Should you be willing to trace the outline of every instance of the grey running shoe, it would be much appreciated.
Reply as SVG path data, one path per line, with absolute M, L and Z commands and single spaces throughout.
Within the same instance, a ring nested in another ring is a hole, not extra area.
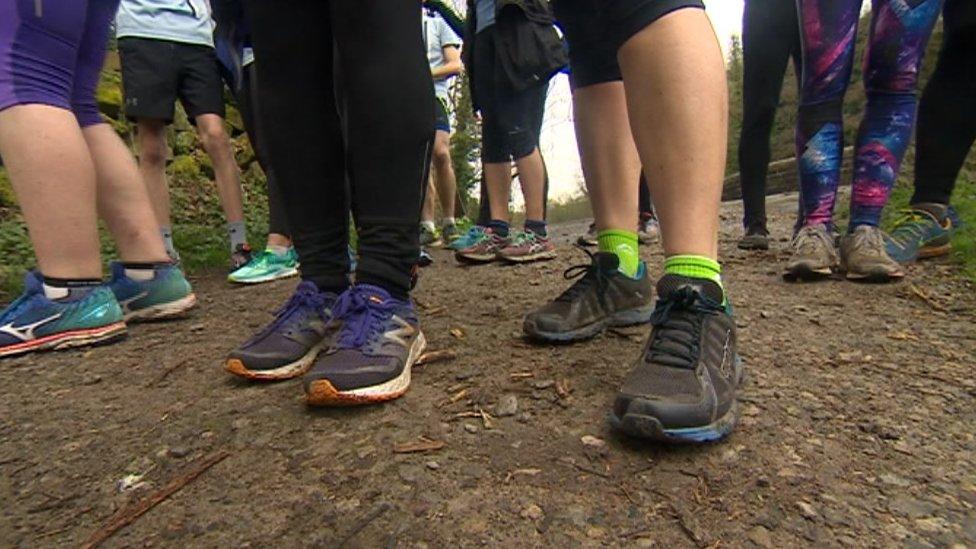
M 728 309 L 722 305 L 724 291 L 714 282 L 673 275 L 664 275 L 657 287 L 659 298 L 652 320 L 652 332 L 634 368 L 626 378 L 615 400 L 610 418 L 611 424 L 625 434 L 636 437 L 667 442 L 699 443 L 717 440 L 729 434 L 737 422 L 736 392 L 742 378 L 742 368 L 736 352 L 735 323 Z
M 441 229 L 441 234 L 443 242 L 445 247 L 448 246 L 460 238 L 460 234 L 457 227 L 455 223 L 445 223 Z
M 593 247 L 598 245 L 598 232 L 595 223 L 591 223 L 586 232 L 577 239 L 578 246 Z
M 432 229 L 422 224 L 420 227 L 420 234 L 419 241 L 421 246 L 428 247 L 436 247 L 443 244 L 441 237 L 436 229 Z
M 529 338 L 549 342 L 567 342 L 583 340 L 595 336 L 609 327 L 634 325 L 648 322 L 653 311 L 653 286 L 646 272 L 646 267 L 642 264 L 640 268 L 640 278 L 634 279 L 626 276 L 618 270 L 619 260 L 615 254 L 602 252 L 590 255 L 591 264 L 570 267 L 563 275 L 568 279 L 581 276 L 574 284 L 553 301 L 526 316 L 523 322 L 523 331 Z
M 753 223 L 747 227 L 745 233 L 738 243 L 737 248 L 745 250 L 768 250 L 770 245 L 769 242 L 769 235 L 768 231 L 763 223 Z
M 638 239 L 641 244 L 649 244 L 658 238 L 660 234 L 660 224 L 655 214 L 651 213 L 643 213 L 640 217 L 638 232 Z
M 336 299 L 336 294 L 320 291 L 313 282 L 303 280 L 283 308 L 279 310 L 271 323 L 229 355 L 224 367 L 228 372 L 247 379 L 265 381 L 290 379 L 299 376 L 308 371 L 319 352 L 328 346 L 330 337 L 334 332 L 331 309 Z
M 855 228 L 853 232 L 841 237 L 841 263 L 848 279 L 873 282 L 887 282 L 905 277 L 905 273 L 900 264 L 889 257 L 886 248 L 883 232 L 878 227 L 867 225 L 862 225 Z
M 837 269 L 839 262 L 834 239 L 825 225 L 814 225 L 801 228 L 793 239 L 793 254 L 783 276 L 788 280 L 816 280 L 828 277 Z
M 517 231 L 508 245 L 499 250 L 497 258 L 510 263 L 526 263 L 536 261 L 553 259 L 557 257 L 557 252 L 554 244 L 550 238 L 538 234 L 532 231 Z
M 473 234 L 471 244 L 467 247 L 456 251 L 455 256 L 458 261 L 471 264 L 492 262 L 498 259 L 500 251 L 510 245 L 510 239 L 507 237 L 502 237 L 497 234 L 490 228 L 486 228 Z
M 358 284 L 340 295 L 336 302 L 335 319 L 342 325 L 334 345 L 329 351 L 320 355 L 304 380 L 307 404 L 314 406 L 345 406 L 378 403 L 398 398 L 407 391 L 411 380 L 411 368 L 425 349 L 426 341 L 419 327 L 419 321 L 410 302 L 397 300 L 383 289 L 375 286 Z

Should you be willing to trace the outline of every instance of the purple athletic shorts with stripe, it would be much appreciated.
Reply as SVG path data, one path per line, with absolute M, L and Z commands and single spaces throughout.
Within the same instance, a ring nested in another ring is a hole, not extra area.
M 102 122 L 95 98 L 95 92 L 104 60 L 110 23 L 115 16 L 120 0 L 0 0 L 0 111 L 15 105 L 42 104 L 63 108 L 73 112 L 82 128 Z

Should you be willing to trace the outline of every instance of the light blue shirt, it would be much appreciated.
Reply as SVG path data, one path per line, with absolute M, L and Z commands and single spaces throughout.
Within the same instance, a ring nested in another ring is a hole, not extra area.
M 133 37 L 166 40 L 189 44 L 203 45 L 213 47 L 213 33 L 214 27 L 208 2 L 204 0 L 122 0 L 116 17 L 116 38 Z
M 495 24 L 495 19 L 496 5 L 495 0 L 476 0 L 476 33 L 479 33 L 486 28 Z
M 423 25 L 424 39 L 427 49 L 427 56 L 431 69 L 445 65 L 444 48 L 451 46 L 461 46 L 462 40 L 439 14 L 430 15 L 426 9 L 423 15 Z M 434 81 L 435 94 L 439 97 L 446 100 L 449 96 L 448 89 L 448 78 L 442 78 Z

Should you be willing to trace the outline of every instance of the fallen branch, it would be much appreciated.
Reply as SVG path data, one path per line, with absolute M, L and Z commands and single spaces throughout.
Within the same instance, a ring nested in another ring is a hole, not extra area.
M 418 441 L 404 443 L 395 445 L 393 451 L 399 454 L 429 452 L 439 450 L 445 447 L 446 443 L 442 441 L 433 440 L 426 437 L 420 437 Z
M 92 549 L 97 547 L 117 532 L 133 522 L 154 507 L 193 481 L 213 466 L 227 458 L 231 454 L 226 451 L 220 451 L 197 460 L 190 464 L 183 473 L 174 478 L 156 492 L 122 508 L 88 538 L 81 549 Z
M 192 361 L 192 358 L 188 358 L 180 361 L 164 370 L 160 376 L 146 385 L 147 388 L 157 386 L 167 379 L 172 373 L 188 364 Z
M 444 349 L 446 350 L 430 351 L 425 353 L 420 356 L 414 365 L 417 366 L 425 365 L 437 362 L 451 360 L 457 358 L 457 354 L 454 350 Z
M 336 543 L 336 547 L 341 547 L 367 526 L 389 510 L 393 508 L 393 505 L 387 502 L 381 502 L 361 519 Z
M 948 310 L 943 304 L 939 303 L 913 283 L 910 286 L 911 291 L 931 307 L 941 312 L 948 312 Z

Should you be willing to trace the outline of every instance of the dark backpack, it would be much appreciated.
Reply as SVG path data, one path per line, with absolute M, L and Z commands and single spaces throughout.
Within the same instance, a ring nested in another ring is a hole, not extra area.
M 514 6 L 505 6 L 499 15 L 496 24 L 498 66 L 502 68 L 506 79 L 513 89 L 520 91 L 547 82 L 558 72 L 568 65 L 568 54 L 565 44 L 552 24 L 545 24 L 528 19 L 525 11 Z

